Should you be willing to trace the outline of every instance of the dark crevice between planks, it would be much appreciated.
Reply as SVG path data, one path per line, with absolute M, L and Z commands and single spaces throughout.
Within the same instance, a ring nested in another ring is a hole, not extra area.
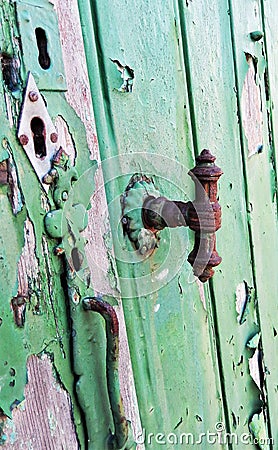
M 254 243 L 251 224 L 249 209 L 250 202 L 248 189 L 247 170 L 245 159 L 244 129 L 242 123 L 242 118 L 240 100 L 239 94 L 240 90 L 240 86 L 238 74 L 238 69 L 236 53 L 236 42 L 235 37 L 234 22 L 232 0 L 228 0 L 228 11 L 230 19 L 230 26 L 232 49 L 234 69 L 235 88 L 236 96 L 238 119 L 239 134 L 241 155 L 243 174 L 243 178 L 245 194 L 245 199 L 248 222 L 247 223 L 250 246 L 251 262 L 251 266 L 253 278 L 255 297 L 255 304 L 259 329 L 261 330 L 260 312 L 258 307 L 258 303 L 256 300 L 258 296 L 258 291 L 256 279 L 256 271 L 254 249 Z M 269 411 L 266 403 L 264 409 L 267 417 L 267 424 L 269 438 L 272 438 L 271 425 Z M 250 418 L 254 413 L 254 411 L 250 411 Z M 266 394 L 267 398 L 267 387 L 265 384 Z M 271 448 L 273 448 L 271 444 Z
M 88 450 L 89 434 L 88 429 L 86 425 L 87 423 L 86 418 L 86 414 L 80 402 L 78 393 L 77 388 L 80 377 L 75 371 L 74 364 L 74 336 L 73 321 L 71 317 L 71 309 L 70 300 L 68 294 L 68 288 L 66 270 L 66 264 L 64 264 L 64 272 L 60 278 L 62 287 L 64 292 L 67 316 L 68 325 L 70 333 L 70 358 L 71 372 L 73 376 L 74 380 L 73 385 L 73 392 L 75 403 L 81 418 L 81 422 L 84 435 L 84 450 Z M 76 435 L 80 445 L 80 438 L 76 432 Z M 79 447 L 82 448 L 82 446 Z
M 273 106 L 272 100 L 270 80 L 269 72 L 268 68 L 268 64 L 266 64 L 265 73 L 265 80 L 264 78 L 266 93 L 266 99 L 268 102 L 268 108 L 267 113 L 268 121 L 269 139 L 269 143 L 271 151 L 271 157 L 270 157 L 274 172 L 275 176 L 275 185 L 276 207 L 276 213 L 278 216 L 278 198 L 277 191 L 278 193 L 277 170 L 277 165 L 275 147 L 275 136 L 273 118 L 273 114 L 272 110 Z M 266 61 L 268 63 L 268 51 L 266 35 L 265 13 L 264 6 L 264 2 L 265 1 L 261 0 L 260 3 L 262 22 L 264 37 L 264 50 Z M 271 422 L 270 413 L 268 408 L 266 408 L 267 422 L 269 437 L 273 439 L 271 426 Z M 266 382 L 265 384 L 266 396 L 268 396 Z M 270 448 L 273 448 L 273 440 L 270 443 Z
M 216 305 L 216 299 L 214 290 L 213 285 L 213 281 L 211 278 L 208 283 L 209 283 L 210 300 L 208 304 L 210 310 L 211 318 L 211 322 L 214 328 L 213 332 L 215 341 L 215 350 L 217 355 L 218 367 L 220 382 L 221 394 L 223 405 L 224 414 L 225 422 L 225 430 L 228 435 L 232 433 L 230 421 L 229 409 L 227 400 L 226 391 L 224 372 L 224 368 L 223 366 L 222 359 L 221 342 L 217 316 Z M 227 447 L 232 450 L 232 445 L 230 442 Z
M 195 112 L 194 99 L 191 76 L 191 71 L 189 53 L 187 42 L 187 33 L 184 13 L 183 12 L 183 0 L 178 0 L 178 10 L 181 29 L 182 33 L 181 34 L 182 45 L 184 61 L 186 81 L 188 93 L 189 109 L 191 123 L 192 133 L 192 138 L 194 150 L 195 157 L 199 155 L 198 148 L 197 129 Z
M 218 367 L 218 373 L 221 392 L 221 399 L 223 407 L 223 411 L 225 422 L 225 429 L 228 434 L 231 433 L 231 428 L 230 424 L 229 411 L 227 401 L 224 371 L 222 360 L 221 343 L 218 325 L 216 308 L 215 306 L 216 302 L 214 290 L 212 281 L 210 279 L 209 286 L 209 292 L 210 294 L 209 305 L 211 320 L 211 324 L 213 328 L 211 331 L 215 343 L 214 348 L 216 355 Z M 189 106 L 190 118 L 192 131 L 192 135 L 195 157 L 199 155 L 198 140 L 198 135 L 194 102 L 194 95 L 192 83 L 190 62 L 188 45 L 187 44 L 187 32 L 184 11 L 184 5 L 183 0 L 178 0 L 178 10 L 181 27 L 181 36 L 185 70 L 187 88 L 188 92 Z M 232 450 L 232 445 L 228 443 L 228 448 Z
M 63 342 L 62 333 L 59 326 L 59 320 L 57 308 L 56 301 L 54 294 L 52 272 L 50 260 L 50 253 L 47 241 L 43 235 L 42 242 L 42 250 L 44 262 L 45 271 L 46 275 L 48 292 L 49 297 L 49 301 L 52 312 L 55 325 L 56 334 L 60 349 L 62 354 L 65 359 L 66 355 Z

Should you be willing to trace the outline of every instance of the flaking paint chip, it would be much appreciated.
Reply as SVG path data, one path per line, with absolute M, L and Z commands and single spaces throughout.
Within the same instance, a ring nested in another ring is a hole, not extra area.
M 260 353 L 258 349 L 256 349 L 254 355 L 250 358 L 249 359 L 249 368 L 250 374 L 253 380 L 259 389 L 260 391 L 261 389 L 261 379 L 259 367 L 259 363 Z
M 129 66 L 121 64 L 120 60 L 110 58 L 113 63 L 116 64 L 118 70 L 121 74 L 121 78 L 123 79 L 123 82 L 121 86 L 117 90 L 120 92 L 127 93 L 131 93 L 133 88 L 134 72 L 134 70 L 129 67 Z
M 252 434 L 257 441 L 258 445 L 258 446 L 261 450 L 265 450 L 269 449 L 269 445 L 268 443 L 269 439 L 267 437 L 267 431 L 265 422 L 263 412 L 258 413 L 260 414 L 254 414 L 249 424 L 249 428 Z
M 263 121 L 261 92 L 260 85 L 256 83 L 257 67 L 257 63 L 252 55 L 246 54 L 247 62 L 249 66 L 244 82 L 241 99 L 242 120 L 244 132 L 247 140 L 248 150 L 248 156 L 250 157 L 253 155 L 261 153 L 263 149 Z
M 239 283 L 236 289 L 236 310 L 238 314 L 238 315 L 237 319 L 240 325 L 244 323 L 246 319 L 246 317 L 249 311 L 248 310 L 247 306 L 250 299 L 250 297 L 248 287 L 246 281 L 242 281 L 244 282 Z

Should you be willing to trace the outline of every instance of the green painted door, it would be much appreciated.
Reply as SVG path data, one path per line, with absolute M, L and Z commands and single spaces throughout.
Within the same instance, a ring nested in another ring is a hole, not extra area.
M 146 435 L 145 448 L 183 448 L 179 439 L 183 433 L 193 433 L 192 447 L 252 448 L 258 441 L 261 448 L 277 448 L 277 282 L 272 270 L 277 264 L 275 114 L 277 99 L 275 69 L 277 61 L 274 27 L 277 20 L 274 2 L 204 1 L 200 2 L 177 0 L 153 2 L 146 1 L 132 2 L 79 2 L 92 93 L 117 263 L 141 420 Z M 130 245 L 119 224 L 121 216 L 120 195 L 124 193 L 132 175 L 139 173 L 152 178 L 159 193 L 170 199 L 183 200 L 194 198 L 192 183 L 187 175 L 188 169 L 194 166 L 194 158 L 204 148 L 209 148 L 225 173 L 220 181 L 219 197 L 222 208 L 222 229 L 218 232 L 217 246 L 223 261 L 212 280 L 204 286 L 194 279 L 186 258 L 193 245 L 193 236 L 185 229 L 165 229 L 160 232 L 159 248 L 149 257 L 136 259 Z
M 276 112 L 278 106 L 276 69 L 278 62 L 276 31 L 278 19 L 274 0 L 231 0 L 189 1 L 183 0 L 69 1 L 2 1 L 1 6 L 1 156 L 1 216 L 0 393 L 1 443 L 4 448 L 53 448 L 101 450 L 115 448 L 143 450 L 164 448 L 275 449 L 278 444 L 277 416 L 278 368 L 277 335 L 278 331 L 276 266 L 278 251 L 277 233 Z M 203 284 L 194 276 L 187 258 L 194 245 L 194 233 L 185 227 L 165 228 L 157 234 L 156 249 L 142 250 L 147 241 L 131 242 L 125 226 L 126 207 L 141 223 L 142 189 L 176 201 L 194 201 L 194 184 L 188 175 L 202 149 L 210 149 L 224 173 L 219 182 L 219 201 L 222 207 L 222 227 L 217 233 L 217 250 L 223 259 L 211 280 Z M 96 302 L 106 301 L 112 318 L 116 310 L 120 323 L 120 379 L 125 411 L 133 435 L 126 444 L 116 445 L 122 427 L 113 408 L 119 399 L 117 363 L 113 360 L 115 323 L 106 327 L 100 316 L 85 310 L 83 299 L 96 297 Z M 46 128 L 41 133 L 38 119 L 42 121 Z M 41 100 L 41 111 L 32 109 Z M 47 172 L 40 167 L 48 160 Z M 40 94 L 36 101 L 30 91 Z M 30 128 L 21 132 L 26 121 Z M 84 59 L 81 29 L 87 64 Z M 35 80 L 31 87 L 29 72 Z M 42 148 L 38 135 L 45 140 Z

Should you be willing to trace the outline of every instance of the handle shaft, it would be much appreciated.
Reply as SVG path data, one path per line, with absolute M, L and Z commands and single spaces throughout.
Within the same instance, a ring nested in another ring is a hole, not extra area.
M 217 195 L 217 183 L 223 172 L 220 168 L 216 166 L 214 162 L 216 158 L 211 154 L 209 150 L 204 149 L 196 159 L 197 164 L 189 173 L 195 184 L 195 199 L 188 211 L 188 225 L 195 233 L 195 241 L 193 251 L 188 255 L 188 260 L 193 267 L 194 274 L 204 283 L 213 276 L 214 272 L 213 268 L 221 263 L 222 259 L 218 254 L 216 247 L 216 238 L 215 233 L 221 226 L 221 208 L 218 202 Z
M 83 299 L 83 309 L 97 312 L 105 319 L 107 345 L 106 350 L 106 366 L 107 386 L 114 426 L 114 434 L 111 435 L 109 441 L 109 448 L 112 450 L 119 450 L 123 448 L 128 439 L 129 431 L 128 422 L 125 416 L 123 403 L 120 391 L 119 374 L 118 370 L 119 366 L 119 325 L 116 313 L 113 307 L 108 303 L 96 297 L 87 297 Z
M 142 211 L 142 220 L 145 228 L 149 229 L 155 233 L 166 227 L 174 228 L 180 226 L 187 226 L 195 232 L 195 238 L 194 247 L 188 258 L 189 263 L 193 266 L 194 273 L 203 283 L 213 276 L 214 272 L 213 267 L 217 266 L 222 260 L 216 249 L 216 238 L 215 233 L 221 226 L 221 208 L 218 202 L 217 195 L 217 182 L 223 172 L 214 162 L 216 158 L 206 148 L 196 159 L 196 166 L 189 173 L 195 184 L 195 200 L 191 202 L 171 201 L 164 197 L 147 196 L 143 204 Z

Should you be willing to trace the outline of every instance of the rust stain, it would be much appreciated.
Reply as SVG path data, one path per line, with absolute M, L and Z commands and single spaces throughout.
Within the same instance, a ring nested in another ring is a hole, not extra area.
M 104 318 L 106 326 L 106 373 L 108 394 L 110 402 L 111 410 L 113 416 L 114 428 L 114 434 L 111 434 L 109 441 L 111 448 L 122 448 L 127 441 L 129 432 L 129 428 L 124 409 L 123 401 L 120 390 L 119 377 L 119 321 L 115 309 L 108 303 L 99 298 L 93 297 L 87 297 L 83 299 L 84 310 L 97 312 Z
M 195 232 L 195 238 L 194 247 L 188 257 L 188 261 L 193 267 L 194 274 L 203 283 L 213 276 L 214 272 L 213 267 L 218 266 L 222 260 L 216 249 L 216 232 L 221 226 L 221 207 L 218 202 L 217 187 L 218 180 L 223 173 L 221 169 L 214 164 L 216 157 L 212 155 L 208 149 L 203 149 L 201 153 L 196 159 L 196 166 L 188 172 L 195 184 L 195 200 L 192 202 L 171 201 L 164 197 L 156 197 L 149 195 L 145 198 L 142 208 L 142 219 L 145 228 L 155 233 L 166 227 L 174 228 L 181 226 L 187 226 Z
M 0 185 L 7 185 L 8 183 L 8 171 L 7 160 L 5 160 L 0 163 Z
M 13 311 L 15 324 L 19 327 L 24 327 L 25 317 L 26 304 L 29 300 L 29 298 L 18 295 L 19 296 L 14 297 L 11 302 L 11 307 Z

